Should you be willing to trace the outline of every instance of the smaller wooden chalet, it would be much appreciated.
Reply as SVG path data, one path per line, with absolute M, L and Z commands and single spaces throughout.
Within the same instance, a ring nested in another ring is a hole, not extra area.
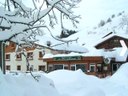
M 126 44 L 127 46 L 128 44 L 128 36 L 125 34 L 120 35 L 112 34 L 112 35 L 105 37 L 101 38 L 100 42 L 96 45 L 95 46 L 96 49 L 103 49 L 110 50 L 108 49 L 112 50 L 113 48 L 122 47 L 120 41 L 121 40 L 123 40 Z
M 95 46 L 96 49 L 103 49 L 104 51 L 104 55 L 103 53 L 104 59 L 104 61 L 107 60 L 109 64 L 106 66 L 109 66 L 110 69 L 109 69 L 112 74 L 116 71 L 117 71 L 117 70 L 123 63 L 128 62 L 128 52 L 125 53 L 124 56 L 120 56 L 121 50 L 122 52 L 122 47 L 120 42 L 122 39 L 125 43 L 127 47 L 128 45 L 128 38 L 127 34 L 119 34 L 121 35 L 113 34 L 109 34 L 111 35 L 106 35 L 106 36 L 102 38 L 101 42 L 100 42 L 96 45 Z

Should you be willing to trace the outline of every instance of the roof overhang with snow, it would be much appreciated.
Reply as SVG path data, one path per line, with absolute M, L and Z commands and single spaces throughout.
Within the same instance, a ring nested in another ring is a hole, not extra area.
M 125 34 L 119 34 L 121 35 L 116 34 L 113 34 L 109 35 L 106 37 L 101 38 L 97 43 L 97 44 L 93 46 L 98 49 L 100 48 L 97 48 L 106 42 L 112 39 L 116 38 L 120 38 L 120 40 L 127 40 L 128 42 L 128 36 Z

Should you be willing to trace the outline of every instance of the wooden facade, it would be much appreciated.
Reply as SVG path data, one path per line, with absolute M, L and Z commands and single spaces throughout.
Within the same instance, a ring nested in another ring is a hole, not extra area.
M 122 47 L 120 43 L 120 40 L 123 40 L 126 44 L 128 47 L 128 39 L 115 35 L 113 36 L 110 38 L 109 38 L 102 42 L 98 43 L 95 47 L 95 48 L 100 49 L 112 49 L 116 47 Z
M 121 36 L 113 35 L 113 36 L 107 39 L 106 40 L 99 43 L 94 47 L 97 49 L 105 49 L 105 51 L 111 51 L 111 53 L 116 50 L 112 49 L 114 48 L 121 48 L 122 46 L 120 42 L 120 40 L 123 40 L 125 43 L 127 47 L 128 45 L 128 38 L 123 37 Z M 127 55 L 126 59 L 127 58 L 125 61 L 116 61 L 116 59 L 115 58 L 117 57 L 113 57 L 109 59 L 111 59 L 109 66 L 109 72 L 110 70 L 111 74 L 114 74 L 119 68 L 122 64 L 128 62 L 128 57 Z
M 101 56 L 76 56 L 75 55 L 76 59 L 67 59 L 69 60 L 61 59 L 57 60 L 53 57 L 54 58 L 46 58 L 42 59 L 46 62 L 47 62 L 47 71 L 49 72 L 55 70 L 61 69 L 76 70 L 80 69 L 87 74 L 90 74 L 97 75 L 97 76 L 103 72 L 103 57 Z M 64 58 L 71 58 L 75 56 L 67 56 L 65 57 L 61 57 Z M 60 58 L 59 56 L 58 58 Z M 77 59 L 78 58 L 80 59 Z
M 9 42 L 9 46 L 8 44 L 5 48 L 5 53 L 11 52 L 15 52 L 16 46 L 17 45 L 13 42 Z M 36 47 L 24 47 L 26 51 L 35 50 Z M 21 51 L 20 49 L 19 51 Z M 23 44 L 23 46 L 24 46 L 24 45 Z

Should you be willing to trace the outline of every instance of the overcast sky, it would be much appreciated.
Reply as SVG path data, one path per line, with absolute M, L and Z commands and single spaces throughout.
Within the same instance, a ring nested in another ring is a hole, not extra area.
M 97 25 L 100 21 L 100 20 L 104 19 L 103 20 L 108 18 L 112 16 L 111 15 L 115 14 L 119 14 L 118 13 L 123 11 L 128 10 L 128 0 L 81 0 L 81 1 L 78 8 L 75 11 L 76 14 L 80 14 L 82 18 L 80 21 L 80 24 L 78 26 L 80 30 L 84 30 L 86 27 L 87 26 L 92 27 L 97 26 Z M 32 1 L 30 0 L 21 0 L 27 2 L 26 4 L 29 5 L 31 5 L 29 1 Z M 69 27 L 69 24 L 67 24 L 67 22 L 66 21 L 66 25 L 68 25 L 67 27 Z M 0 0 L 1 1 L 3 0 Z
M 123 11 L 128 10 L 128 0 L 82 0 L 81 4 L 80 2 L 80 7 L 76 10 L 79 10 L 78 13 L 81 14 L 82 19 L 81 21 L 82 27 L 83 25 L 90 26 L 94 26 L 99 23 L 101 19 L 108 19 L 106 18 L 111 17 L 112 14 L 118 14 L 118 13 Z

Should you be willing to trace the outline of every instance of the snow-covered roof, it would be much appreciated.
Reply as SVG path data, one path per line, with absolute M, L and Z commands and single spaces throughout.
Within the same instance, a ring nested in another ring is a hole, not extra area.
M 95 47 L 95 45 L 108 39 L 109 38 L 110 38 L 115 35 L 120 36 L 124 38 L 127 38 L 128 39 L 127 27 L 128 28 L 126 24 L 123 24 L 122 20 L 127 13 L 122 13 L 122 15 L 118 16 L 114 15 L 116 16 L 114 18 L 110 17 L 111 21 L 112 22 L 106 22 L 107 20 L 106 21 L 104 20 L 105 21 L 105 25 L 100 27 L 98 27 L 98 25 L 95 27 L 94 28 L 90 27 L 85 27 L 85 29 L 80 29 L 79 32 L 78 32 L 75 34 L 69 37 L 68 38 L 68 39 L 75 38 L 79 37 L 78 42 L 79 44 L 83 45 L 87 48 L 89 49 L 87 50 L 93 50 L 89 48 Z M 104 38 L 103 37 L 109 33 L 112 32 L 114 33 Z
M 85 53 L 89 51 L 84 47 L 83 47 L 76 43 L 77 44 L 69 43 L 71 44 L 64 43 L 66 44 L 63 44 L 52 47 L 52 49 L 56 50 L 60 50 L 71 51 Z
M 122 48 L 117 47 L 119 48 L 114 48 L 114 50 L 112 51 L 105 51 L 101 54 L 106 58 L 115 58 L 115 61 L 126 61 L 128 54 L 128 49 L 126 52 L 123 57 L 122 55 L 121 57 L 121 54 Z
M 62 40 L 57 40 L 50 35 L 46 34 L 46 35 L 41 36 L 43 37 L 40 36 L 36 37 L 40 40 L 36 42 L 36 43 L 40 45 L 47 46 L 47 42 L 50 42 L 51 45 L 49 47 L 54 50 L 67 51 L 81 52 L 81 53 L 85 52 L 83 53 L 88 52 L 87 48 L 84 47 L 79 45 L 78 43 L 74 42 L 69 42 L 68 44 L 61 41 Z
M 67 54 L 55 54 L 57 55 L 50 54 L 46 54 L 42 57 L 45 59 L 49 58 L 60 57 L 73 56 L 79 56 L 88 57 L 92 56 L 90 57 L 97 56 L 102 56 L 101 52 L 102 53 L 101 51 L 103 50 L 96 50 L 95 52 L 91 52 L 83 53 L 74 53 L 74 52 Z
M 123 39 L 128 39 L 128 35 L 127 37 L 128 34 L 124 33 L 120 34 L 122 33 L 115 33 L 117 34 L 113 33 L 109 35 L 103 38 L 103 37 L 96 42 L 97 44 L 95 46 L 111 38 L 115 36 L 125 38 Z
M 124 26 L 121 25 L 122 21 L 122 18 L 127 14 L 123 13 L 121 14 L 123 15 L 118 16 L 113 17 L 115 18 L 111 18 L 112 21 L 107 23 L 103 26 L 102 27 L 90 28 L 89 27 L 84 29 L 85 30 L 81 30 L 75 34 L 72 35 L 65 39 L 65 40 L 70 39 L 68 40 L 72 39 L 79 38 L 78 41 L 79 45 L 83 45 L 84 47 L 88 49 L 88 52 L 84 54 L 81 55 L 84 56 L 99 56 L 110 57 L 114 57 L 116 61 L 125 61 L 127 57 L 128 54 L 127 53 L 123 56 L 120 56 L 120 51 L 121 53 L 122 48 L 115 48 L 114 51 L 107 51 L 107 52 L 102 49 L 98 50 L 95 48 L 95 44 L 96 45 L 115 36 L 118 36 L 123 38 L 128 39 L 127 27 L 128 26 L 124 24 Z M 112 32 L 112 34 L 110 34 L 108 33 Z M 109 34 L 108 36 L 105 35 Z M 105 36 L 107 37 L 104 37 Z

